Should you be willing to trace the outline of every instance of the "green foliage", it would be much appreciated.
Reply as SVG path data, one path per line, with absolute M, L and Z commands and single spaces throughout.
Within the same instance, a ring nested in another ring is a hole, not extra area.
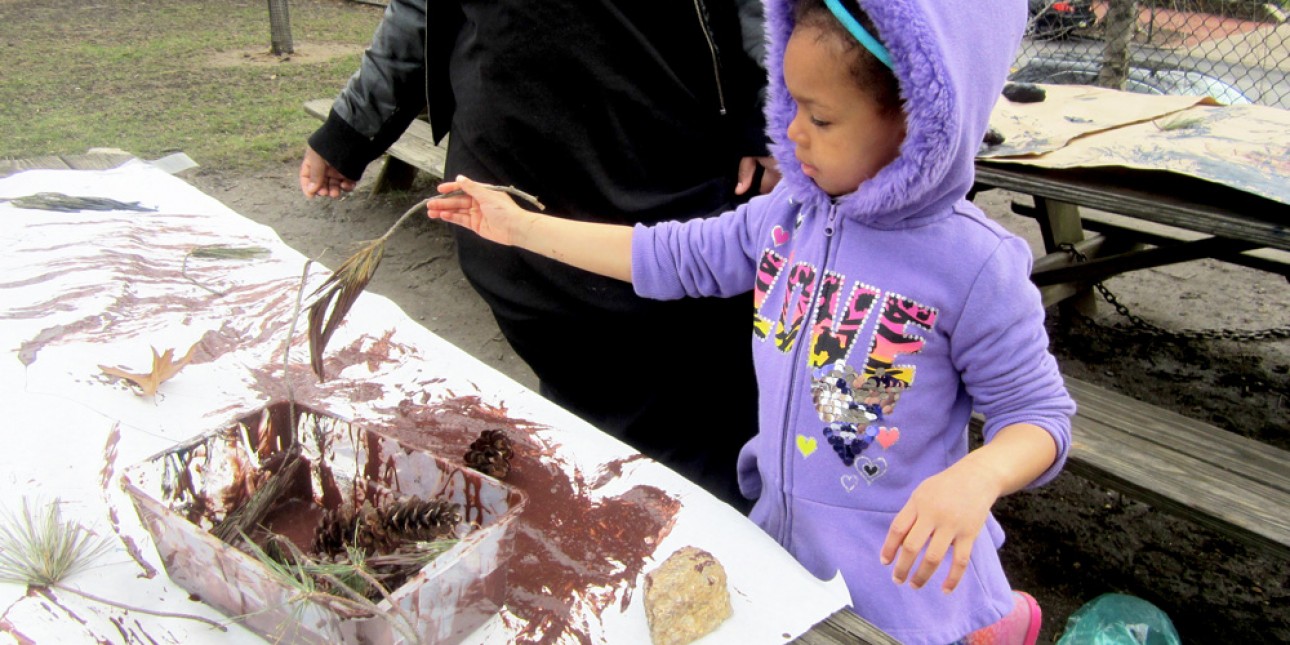
M 1163 131 L 1172 131 L 1196 128 L 1202 124 L 1204 120 L 1202 117 L 1184 117 L 1178 116 L 1170 120 L 1157 123 L 1157 127 Z
M 379 9 L 363 4 L 322 0 L 298 0 L 292 6 L 292 25 L 298 56 L 284 61 L 269 56 L 269 14 L 263 2 L 182 0 L 160 3 L 107 0 L 97 3 L 33 0 L 0 1 L 0 24 L 5 24 L 5 71 L 0 80 L 0 157 L 14 158 L 81 153 L 92 147 L 120 148 L 144 158 L 154 158 L 181 149 L 205 167 L 242 170 L 296 158 L 317 121 L 303 113 L 303 101 L 334 95 L 353 71 L 381 16 Z M 311 57 L 311 51 L 338 55 Z

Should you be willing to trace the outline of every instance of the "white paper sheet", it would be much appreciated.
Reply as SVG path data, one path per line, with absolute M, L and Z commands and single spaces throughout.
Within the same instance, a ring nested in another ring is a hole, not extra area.
M 17 513 L 24 500 L 62 500 L 64 514 L 110 538 L 113 550 L 68 584 L 133 606 L 226 619 L 170 581 L 117 478 L 125 467 L 264 405 L 270 398 L 264 375 L 281 375 L 284 336 L 265 332 L 290 320 L 305 258 L 282 243 L 271 229 L 251 222 L 181 180 L 144 164 L 134 162 L 110 171 L 29 171 L 0 180 L 0 197 L 16 197 L 46 191 L 107 197 L 157 208 L 157 212 L 48 212 L 0 203 L 0 303 L 0 381 L 9 414 L 0 449 L 0 508 Z M 379 419 L 416 391 L 434 399 L 472 394 L 540 427 L 535 431 L 550 441 L 564 467 L 590 478 L 607 464 L 633 456 L 632 450 L 442 340 L 410 319 L 387 298 L 364 293 L 330 343 L 329 349 L 373 342 L 390 332 L 399 360 L 351 365 L 313 392 L 334 414 L 355 419 Z M 662 466 L 644 459 L 626 462 L 621 476 L 592 493 L 609 496 L 636 484 L 654 485 L 683 502 L 672 530 L 658 546 L 646 572 L 679 547 L 691 544 L 712 552 L 728 571 L 734 614 L 707 642 L 776 643 L 795 637 L 849 602 L 842 581 L 819 582 L 742 515 Z M 198 622 L 116 609 L 56 590 L 50 598 L 16 584 L 0 583 L 0 642 L 258 642 L 260 638 L 232 623 L 225 634 Z M 212 360 L 195 360 L 151 397 L 138 397 L 123 383 L 102 375 L 100 364 L 148 372 L 151 348 L 183 353 L 200 340 L 239 339 Z M 649 642 L 639 578 L 624 609 L 618 601 L 599 613 L 580 609 L 584 635 L 594 642 Z M 251 261 L 182 260 L 192 247 L 215 244 L 269 248 L 270 257 Z M 513 642 L 517 637 L 516 616 L 492 619 L 470 639 L 479 642 Z M 307 374 L 308 352 L 302 316 L 291 352 L 293 374 Z M 343 391 L 357 382 L 381 384 L 380 396 L 357 400 Z M 306 294 L 327 275 L 315 264 Z M 131 557 L 124 540 L 137 544 L 142 563 Z M 606 591 L 621 600 L 624 589 Z

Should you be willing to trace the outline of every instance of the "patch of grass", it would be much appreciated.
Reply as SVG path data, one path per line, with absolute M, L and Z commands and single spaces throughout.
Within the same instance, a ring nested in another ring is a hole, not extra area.
M 5 55 L 5 68 L 0 77 L 0 157 L 13 158 L 83 153 L 90 147 L 116 147 L 148 159 L 181 149 L 205 167 L 242 171 L 297 158 L 306 138 L 319 124 L 302 110 L 304 100 L 335 95 L 352 73 L 382 14 L 379 8 L 343 0 L 294 0 L 291 5 L 292 34 L 298 55 L 287 61 L 254 62 L 239 52 L 255 52 L 254 61 L 269 59 L 270 33 L 267 4 L 258 0 L 173 0 L 145 3 L 123 0 L 101 0 L 93 4 L 68 0 L 10 0 L 0 3 L 0 49 Z M 323 50 L 345 54 L 319 58 L 309 55 Z

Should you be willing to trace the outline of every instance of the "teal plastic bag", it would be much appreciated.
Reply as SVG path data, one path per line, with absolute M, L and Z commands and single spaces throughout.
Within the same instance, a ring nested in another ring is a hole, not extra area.
M 1069 617 L 1065 630 L 1056 645 L 1181 645 L 1181 641 L 1169 617 L 1153 604 L 1137 597 L 1123 594 L 1108 593 L 1102 595 L 1087 603 Z

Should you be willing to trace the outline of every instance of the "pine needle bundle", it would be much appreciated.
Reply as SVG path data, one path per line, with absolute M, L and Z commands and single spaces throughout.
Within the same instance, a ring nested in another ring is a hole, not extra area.
M 41 509 L 34 508 L 32 503 L 24 498 L 21 513 L 10 513 L 0 524 L 0 582 L 7 582 L 47 587 L 53 586 L 83 570 L 111 547 L 106 541 L 76 522 L 66 522 L 62 519 L 59 499 Z
M 166 617 L 187 619 L 202 622 L 221 631 L 228 629 L 218 622 L 198 615 L 163 611 L 131 605 L 117 600 L 96 595 L 68 584 L 68 579 L 92 566 L 97 559 L 110 551 L 111 543 L 75 520 L 65 520 L 62 516 L 60 498 L 44 504 L 23 498 L 21 513 L 6 512 L 0 516 L 0 582 L 12 583 L 71 593 L 92 601 L 131 611 Z

